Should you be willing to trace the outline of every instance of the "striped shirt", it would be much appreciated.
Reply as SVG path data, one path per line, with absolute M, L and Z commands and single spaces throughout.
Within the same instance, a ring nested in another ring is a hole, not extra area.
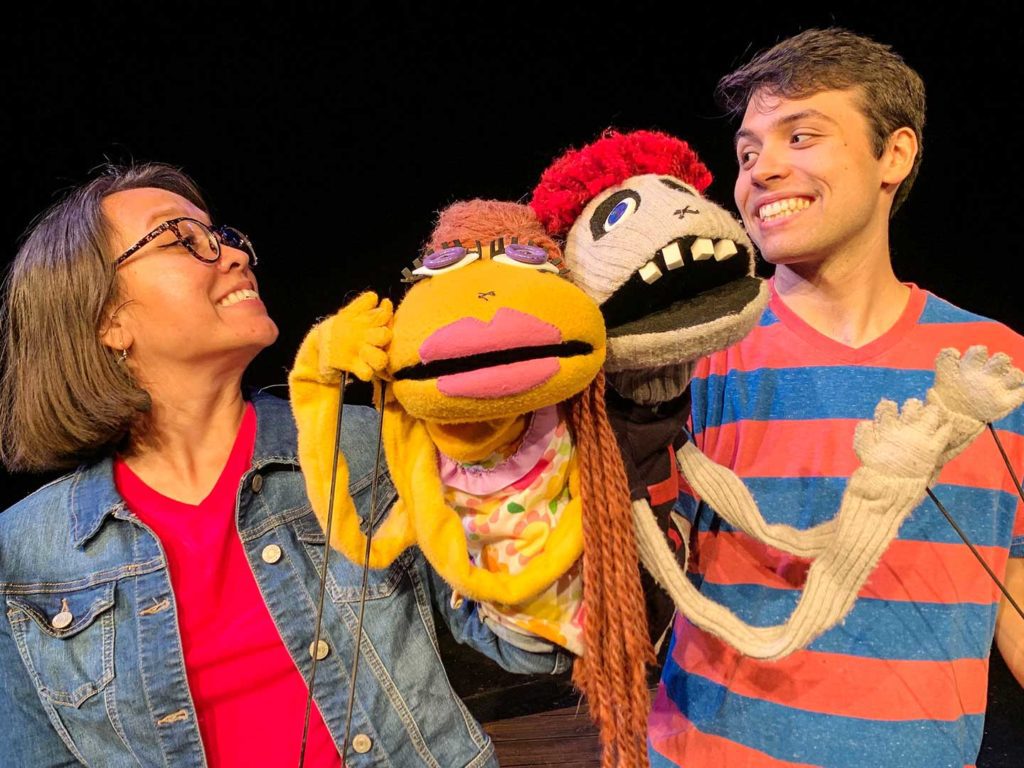
M 980 747 L 986 703 L 988 660 L 1000 592 L 929 499 L 908 517 L 862 589 L 851 614 L 804 649 L 773 663 L 744 658 L 726 644 L 677 616 L 673 639 L 649 723 L 652 768 L 824 766 L 831 768 L 958 768 L 973 765 Z M 1008 354 L 1024 368 L 1024 340 L 1004 326 L 958 308 L 912 285 L 908 307 L 887 334 L 853 350 L 817 332 L 781 303 L 773 287 L 771 301 L 756 328 L 742 342 L 699 363 L 692 385 L 694 441 L 709 458 L 734 470 L 746 482 L 766 520 L 807 528 L 835 516 L 848 478 L 859 464 L 852 447 L 856 422 L 871 417 L 879 399 L 923 399 L 934 378 L 934 358 L 944 346 L 963 350 L 977 343 Z M 676 507 L 694 523 L 690 576 L 703 592 L 755 626 L 782 623 L 795 606 L 809 562 L 770 549 L 728 525 L 684 488 Z M 997 574 L 1003 575 L 1008 556 L 1024 557 L 1024 513 L 991 435 L 983 434 L 943 469 L 934 490 Z M 995 424 L 1016 469 L 1024 467 L 1024 408 Z

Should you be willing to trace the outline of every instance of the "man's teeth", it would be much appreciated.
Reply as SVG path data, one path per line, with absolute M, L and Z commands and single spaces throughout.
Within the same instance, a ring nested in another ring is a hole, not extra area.
M 790 215 L 806 208 L 812 203 L 808 199 L 796 197 L 778 200 L 763 206 L 758 209 L 758 216 L 763 222 Z
M 258 293 L 250 289 L 244 289 L 233 292 L 218 302 L 218 306 L 223 307 L 228 307 L 245 300 L 258 298 Z
M 723 261 L 735 256 L 739 250 L 733 240 L 723 239 L 716 242 L 708 238 L 697 238 L 690 247 L 690 255 L 694 262 L 709 260 L 713 256 L 716 261 Z M 683 256 L 678 242 L 672 242 L 659 252 L 667 269 L 672 270 L 678 269 L 684 266 Z M 641 278 L 648 284 L 652 284 L 663 276 L 663 271 L 656 259 L 652 259 L 642 266 L 639 271 Z

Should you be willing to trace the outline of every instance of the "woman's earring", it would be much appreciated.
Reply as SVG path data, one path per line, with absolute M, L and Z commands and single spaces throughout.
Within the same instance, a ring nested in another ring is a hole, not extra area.
M 128 356 L 128 352 L 127 348 L 122 348 L 119 355 L 118 360 L 118 364 L 125 364 L 127 360 Z

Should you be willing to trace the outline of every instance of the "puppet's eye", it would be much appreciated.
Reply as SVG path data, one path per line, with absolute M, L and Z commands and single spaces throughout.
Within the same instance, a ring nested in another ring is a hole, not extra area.
M 592 215 L 590 225 L 592 237 L 596 240 L 613 230 L 630 216 L 640 207 L 640 197 L 635 191 L 626 189 L 617 192 L 610 196 L 597 207 Z
M 505 246 L 504 252 L 493 257 L 493 261 L 508 265 L 530 268 L 557 273 L 558 269 L 548 261 L 547 251 L 542 247 L 529 244 L 514 243 Z
M 412 271 L 412 275 L 431 276 L 454 270 L 465 266 L 480 258 L 479 250 L 469 250 L 461 246 L 453 246 L 435 251 L 423 258 L 422 265 Z
M 624 219 L 634 212 L 637 206 L 635 200 L 631 198 L 626 198 L 615 205 L 606 218 L 603 225 L 604 231 L 609 231 Z

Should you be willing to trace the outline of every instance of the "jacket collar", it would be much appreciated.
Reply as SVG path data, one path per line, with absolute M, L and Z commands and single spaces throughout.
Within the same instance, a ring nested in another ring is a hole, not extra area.
M 127 512 L 125 502 L 117 491 L 113 478 L 113 458 L 107 457 L 93 464 L 80 467 L 73 475 L 70 493 L 72 536 L 75 547 L 82 548 L 99 530 L 109 516 Z M 298 465 L 296 430 L 288 402 L 270 395 L 256 394 L 252 399 L 257 418 L 257 431 L 254 449 L 253 468 L 282 463 Z

